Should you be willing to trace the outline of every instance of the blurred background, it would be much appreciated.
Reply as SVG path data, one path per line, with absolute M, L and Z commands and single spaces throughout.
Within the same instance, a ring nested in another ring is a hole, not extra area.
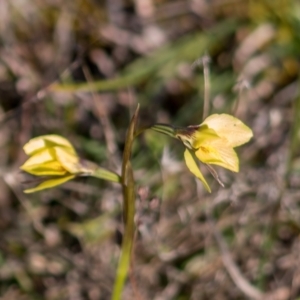
M 139 102 L 141 107 L 139 125 L 143 127 L 157 122 L 185 126 L 202 122 L 204 92 L 203 63 L 209 67 L 210 113 L 227 113 L 236 115 L 254 131 L 254 139 L 237 150 L 240 158 L 240 172 L 236 174 L 220 168 L 216 169 L 226 188 L 219 186 L 206 169 L 200 166 L 213 190 L 209 195 L 189 172 L 183 161 L 183 144 L 154 132 L 147 132 L 135 142 L 132 160 L 137 185 L 136 216 L 137 232 L 131 274 L 123 294 L 123 299 L 187 300 L 266 299 L 274 300 L 300 299 L 300 153 L 299 149 L 300 127 L 299 70 L 300 36 L 300 2 L 291 0 L 188 0 L 63 0 L 0 1 L 0 191 L 0 299 L 93 300 L 110 299 L 119 256 L 122 233 L 122 200 L 120 186 L 89 178 L 78 179 L 53 189 L 29 195 L 23 194 L 24 178 L 18 167 L 27 159 L 21 147 L 32 137 L 54 133 L 62 135 L 72 141 L 80 156 L 119 173 L 125 136 L 130 117 Z

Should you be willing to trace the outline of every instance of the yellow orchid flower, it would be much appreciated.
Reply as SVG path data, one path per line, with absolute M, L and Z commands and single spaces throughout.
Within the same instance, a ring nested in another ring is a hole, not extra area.
M 235 172 L 239 172 L 239 160 L 234 148 L 248 142 L 253 135 L 252 130 L 238 119 L 230 115 L 224 114 L 213 114 L 204 120 L 202 124 L 181 129 L 175 129 L 175 136 L 182 141 L 187 148 L 184 154 L 185 161 L 189 170 L 198 178 L 202 181 L 206 189 L 211 193 L 211 190 L 195 161 L 192 154 L 194 153 L 200 161 L 208 165 L 215 164 Z
M 22 170 L 33 175 L 47 177 L 44 181 L 36 187 L 25 190 L 24 193 L 30 193 L 53 187 L 59 185 L 76 177 L 77 176 L 92 176 L 116 182 L 120 182 L 120 179 L 118 175 L 109 171 L 98 167 L 92 163 L 80 159 L 71 143 L 66 139 L 58 135 L 44 135 L 31 139 L 23 148 L 25 152 L 30 158 L 19 168 Z

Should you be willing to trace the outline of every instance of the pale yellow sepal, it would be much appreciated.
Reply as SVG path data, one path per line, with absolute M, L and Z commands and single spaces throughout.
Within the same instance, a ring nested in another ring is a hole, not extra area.
M 197 178 L 201 180 L 204 185 L 204 186 L 208 192 L 211 192 L 211 190 L 209 186 L 201 172 L 194 159 L 189 149 L 186 149 L 184 153 L 184 156 L 186 164 L 191 173 L 195 175 Z
M 54 187 L 58 185 L 60 185 L 76 177 L 74 176 L 76 175 L 70 175 L 66 176 L 58 178 L 50 179 L 43 182 L 37 186 L 36 187 L 24 190 L 24 193 L 31 193 Z
M 55 160 L 55 155 L 53 151 L 50 151 L 50 149 L 43 149 L 37 152 L 36 153 L 36 154 L 32 156 L 25 162 L 21 168 L 24 169 L 25 169 L 28 167 L 35 166 L 33 165 L 38 165 L 50 162 L 54 160 Z
M 28 160 L 25 166 L 25 164 L 20 167 L 20 169 L 30 174 L 37 176 L 62 176 L 66 174 L 67 172 L 61 165 L 60 163 L 56 161 L 52 161 L 41 164 L 27 164 Z
M 70 142 L 66 139 L 61 136 L 52 134 L 54 135 L 45 135 L 37 137 L 32 139 L 27 143 L 25 144 L 23 148 L 26 154 L 30 156 L 34 154 L 36 151 L 40 151 L 43 149 L 51 147 L 58 146 L 67 148 L 70 152 L 76 153 L 75 150 Z
M 244 144 L 248 142 L 253 136 L 252 130 L 241 121 L 233 116 L 226 114 L 214 114 L 205 119 L 205 121 L 199 126 L 205 125 L 209 128 L 215 131 L 219 137 L 223 138 L 227 145 L 227 146 L 235 148 L 236 147 Z M 201 133 L 201 126 L 199 130 Z
M 48 147 L 47 149 L 42 149 L 38 151 L 34 151 L 32 155 L 20 168 L 25 171 L 33 175 L 39 176 L 52 175 L 64 175 L 67 173 L 75 174 L 80 172 L 80 168 L 78 164 L 79 160 L 78 156 L 74 153 L 70 152 L 68 148 L 63 148 L 56 146 L 52 147 Z
M 69 173 L 74 174 L 82 172 L 83 167 L 80 166 L 79 161 L 79 156 L 78 158 L 77 154 L 73 153 L 67 149 L 60 147 L 54 147 L 55 155 L 57 160 L 65 170 L 67 170 Z
M 223 141 L 219 139 L 220 140 L 215 140 L 208 144 L 203 144 L 199 149 L 195 151 L 195 154 L 200 161 L 207 164 L 212 164 L 221 166 L 234 172 L 239 172 L 239 160 L 237 155 L 233 148 L 226 146 Z

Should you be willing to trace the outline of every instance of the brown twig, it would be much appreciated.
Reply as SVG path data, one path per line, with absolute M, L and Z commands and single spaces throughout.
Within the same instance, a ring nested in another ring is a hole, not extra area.
M 208 116 L 210 107 L 210 79 L 210 72 L 209 68 L 210 58 L 207 54 L 202 57 L 198 59 L 192 64 L 192 68 L 194 68 L 197 66 L 201 65 L 203 66 L 204 84 L 204 95 L 203 114 L 203 120 Z
M 231 255 L 225 240 L 216 226 L 214 221 L 212 217 L 208 211 L 207 214 L 207 218 L 221 253 L 221 257 L 224 265 L 228 273 L 233 281 L 239 289 L 242 292 L 251 299 L 260 300 L 265 299 L 263 293 L 250 284 L 241 272 L 236 264 L 233 259 Z
M 116 156 L 117 150 L 117 146 L 115 142 L 115 138 L 113 130 L 109 120 L 106 115 L 101 108 L 101 97 L 98 93 L 96 96 L 95 92 L 91 92 L 93 103 L 95 108 L 95 112 L 103 128 L 103 130 L 106 142 L 108 152 L 108 156 L 113 163 L 115 167 L 121 166 L 121 162 L 119 156 Z M 92 82 L 93 80 L 92 76 L 89 71 L 85 65 L 83 65 L 82 69 L 88 83 Z

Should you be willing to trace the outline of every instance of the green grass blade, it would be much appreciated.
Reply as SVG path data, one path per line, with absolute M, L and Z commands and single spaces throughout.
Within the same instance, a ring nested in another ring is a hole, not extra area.
M 234 20 L 226 20 L 205 33 L 192 34 L 187 36 L 185 36 L 175 43 L 170 44 L 156 51 L 148 57 L 138 59 L 129 65 L 117 78 L 101 80 L 92 82 L 76 83 L 58 83 L 52 84 L 48 89 L 52 91 L 73 92 L 84 91 L 88 92 L 95 91 L 108 91 L 117 90 L 131 86 L 137 85 L 154 74 L 162 76 L 166 73 L 169 73 L 169 69 L 171 66 L 171 73 L 175 76 L 177 72 L 178 61 L 190 61 L 191 63 L 203 55 L 207 52 L 214 52 L 222 42 L 225 39 L 236 30 L 237 22 Z

